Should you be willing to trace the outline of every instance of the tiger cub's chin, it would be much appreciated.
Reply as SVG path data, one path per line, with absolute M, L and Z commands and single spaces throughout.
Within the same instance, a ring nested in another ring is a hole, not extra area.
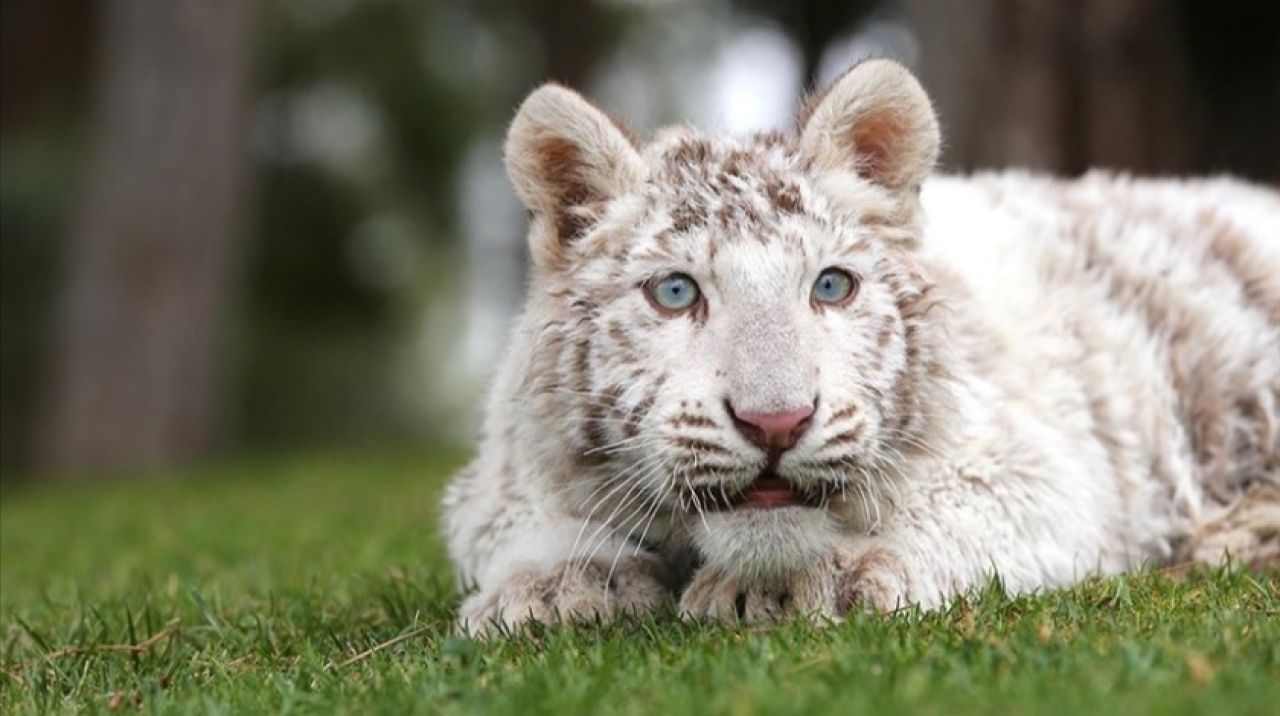
M 704 523 L 695 525 L 694 543 L 704 562 L 728 573 L 761 578 L 779 577 L 816 568 L 834 547 L 837 532 L 830 515 L 825 509 L 805 506 L 789 506 L 771 509 L 745 508 L 709 513 L 703 516 Z

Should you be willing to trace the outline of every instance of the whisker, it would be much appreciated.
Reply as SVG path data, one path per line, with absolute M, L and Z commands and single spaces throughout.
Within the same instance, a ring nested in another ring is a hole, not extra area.
M 584 508 L 588 500 L 596 494 L 607 485 L 613 484 L 626 479 L 636 472 L 645 469 L 654 459 L 646 459 L 629 466 L 625 469 L 619 472 L 613 474 L 600 481 L 602 483 L 594 489 L 586 496 L 578 506 L 579 511 Z M 576 485 L 569 485 L 566 489 L 576 487 Z
M 709 534 L 710 530 L 709 525 L 706 520 L 705 513 L 696 492 L 686 475 L 683 480 L 689 490 L 689 494 L 697 511 L 705 531 Z
M 624 472 L 619 474 L 616 485 L 598 499 L 587 514 L 571 548 L 569 562 L 572 564 L 582 537 L 588 525 L 591 524 L 592 518 L 600 507 L 613 495 L 628 485 L 628 479 L 621 477 L 628 473 Z M 594 539 L 594 534 L 589 542 Z
M 587 545 L 593 544 L 606 529 L 616 531 L 611 524 L 619 512 L 633 500 L 637 489 L 643 488 L 643 480 L 661 468 L 661 463 L 656 463 L 641 476 L 638 476 L 632 480 L 632 485 L 623 496 L 619 503 L 607 517 L 602 520 L 594 533 L 588 538 Z M 612 532 L 604 534 L 604 540 L 592 550 L 590 557 L 594 557 L 594 553 L 607 541 Z M 589 557 L 583 561 L 583 570 L 590 559 Z M 576 551 L 576 546 L 571 552 L 572 556 Z M 642 491 L 639 495 L 644 496 Z
M 661 439 L 655 436 L 647 435 L 639 435 L 628 438 L 624 438 L 617 441 L 600 446 L 584 451 L 583 455 L 586 456 L 599 453 L 612 453 L 643 449 L 659 443 Z
M 648 533 L 653 521 L 661 507 L 661 499 L 656 494 L 653 498 L 653 506 L 644 529 L 641 534 L 632 556 L 638 555 L 643 546 Z M 658 494 L 660 495 L 669 488 L 669 481 L 665 481 Z
M 596 537 L 601 534 L 601 529 L 597 529 L 596 534 L 589 540 L 589 544 L 593 543 L 596 545 L 580 561 L 577 573 L 581 574 L 594 559 L 599 550 L 613 537 L 617 536 L 619 527 L 613 524 L 613 515 L 606 521 L 601 523 L 601 528 L 609 529 L 597 541 Z M 620 550 L 624 548 L 639 521 L 646 512 L 645 507 L 647 503 L 645 492 L 638 493 L 633 499 L 630 493 L 618 507 L 629 506 L 623 524 L 636 520 L 637 524 L 632 526 L 620 546 Z M 641 499 L 639 503 L 632 504 L 635 499 Z M 612 566 L 609 573 L 612 577 Z
M 652 507 L 645 510 L 641 517 L 646 524 L 640 537 L 637 541 L 635 549 L 632 554 L 634 558 L 643 546 L 645 538 L 652 523 L 653 517 L 656 516 L 658 506 L 660 502 L 655 495 L 650 495 L 642 506 L 652 502 Z M 605 582 L 606 588 L 606 604 L 609 597 L 608 586 L 611 582 L 619 560 L 635 530 L 635 525 L 628 532 L 618 549 L 607 573 Z M 648 520 L 643 519 L 647 512 Z

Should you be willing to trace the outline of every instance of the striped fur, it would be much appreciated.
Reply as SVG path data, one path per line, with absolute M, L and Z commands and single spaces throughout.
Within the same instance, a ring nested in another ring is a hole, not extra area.
M 639 148 L 611 121 L 571 91 L 553 87 L 536 92 L 517 115 L 508 144 L 508 170 L 533 214 L 529 240 L 535 262 L 530 295 L 491 395 L 479 455 L 452 481 L 443 503 L 449 548 L 467 597 L 459 619 L 466 628 L 678 605 L 688 616 L 766 620 L 804 612 L 836 617 L 855 606 L 935 605 L 997 572 L 1012 591 L 1031 590 L 1177 558 L 1275 560 L 1280 528 L 1275 495 L 1280 488 L 1280 195 L 1230 180 L 1146 180 L 1101 173 L 1070 181 L 1013 173 L 927 179 L 937 149 L 936 124 L 919 85 L 899 66 L 882 61 L 859 64 L 806 111 L 796 132 L 732 138 L 673 128 Z M 756 479 L 767 458 L 733 429 L 726 407 L 775 412 L 817 397 L 813 426 L 775 469 L 821 505 L 768 511 L 712 509 Z M 644 297 L 648 282 L 674 270 L 690 275 L 704 294 L 696 309 L 668 316 Z M 817 305 L 808 296 L 817 273 L 834 265 L 858 277 L 858 294 L 847 306 Z

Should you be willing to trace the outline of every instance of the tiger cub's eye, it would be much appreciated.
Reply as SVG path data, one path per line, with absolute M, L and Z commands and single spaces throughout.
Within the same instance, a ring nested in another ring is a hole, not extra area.
M 670 311 L 680 311 L 690 308 L 698 301 L 700 294 L 699 288 L 692 278 L 682 273 L 673 273 L 648 283 L 645 288 L 650 298 L 658 307 Z
M 820 274 L 814 284 L 812 291 L 812 298 L 816 303 L 839 305 L 849 300 L 857 288 L 857 281 L 852 275 L 842 269 L 834 268 L 827 268 Z

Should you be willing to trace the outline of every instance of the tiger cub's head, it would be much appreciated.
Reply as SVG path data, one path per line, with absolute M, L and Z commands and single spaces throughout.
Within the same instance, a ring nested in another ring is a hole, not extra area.
M 936 161 L 940 134 L 928 98 L 913 77 L 897 63 L 880 60 L 859 63 L 803 109 L 794 131 L 741 137 L 709 136 L 687 128 L 665 130 L 643 145 L 576 93 L 550 84 L 528 96 L 511 126 L 506 147 L 507 173 L 532 216 L 529 240 L 533 271 L 529 311 L 536 336 L 528 397 L 551 428 L 546 439 L 573 458 L 564 478 L 582 499 L 573 506 L 634 535 L 655 516 L 672 530 L 685 523 L 706 559 L 762 572 L 811 557 L 838 521 L 871 520 L 886 472 L 927 442 L 931 388 L 945 372 L 934 337 L 930 278 L 912 255 L 921 231 L 917 192 Z

